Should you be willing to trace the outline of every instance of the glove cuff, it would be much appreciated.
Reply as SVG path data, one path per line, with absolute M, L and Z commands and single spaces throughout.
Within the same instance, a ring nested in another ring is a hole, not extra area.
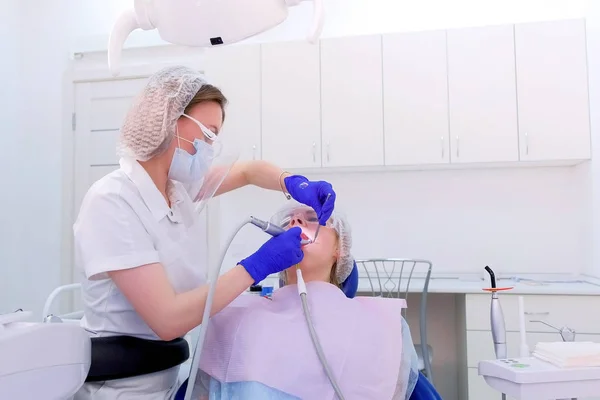
M 285 182 L 288 177 L 287 177 L 282 180 L 283 175 L 287 173 L 290 177 L 291 176 L 293 175 L 286 171 L 283 171 L 280 175 L 278 179 L 282 193 L 283 193 L 287 200 L 289 200 L 291 199 L 291 195 L 289 194 L 289 190 L 287 189 L 287 185 Z
M 284 185 L 288 193 L 293 197 L 294 197 L 294 192 L 298 183 L 306 182 L 310 181 L 305 177 L 301 175 L 291 175 L 284 178 Z
M 267 277 L 261 277 L 256 268 L 254 268 L 254 264 L 252 260 L 248 257 L 238 262 L 238 265 L 241 265 L 248 273 L 254 280 L 254 281 L 253 285 L 257 285 Z

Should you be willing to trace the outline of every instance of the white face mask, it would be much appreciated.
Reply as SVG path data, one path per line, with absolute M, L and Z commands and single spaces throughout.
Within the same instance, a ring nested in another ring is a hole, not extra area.
M 191 183 L 199 181 L 205 176 L 209 169 L 214 158 L 214 150 L 211 145 L 199 139 L 195 139 L 192 143 L 196 151 L 193 155 L 179 147 L 175 149 L 168 175 L 169 178 L 182 183 Z M 184 139 L 178 136 L 178 140 Z
M 211 144 L 197 138 L 193 142 L 179 136 L 177 131 L 178 147 L 175 149 L 168 175 L 169 179 L 184 183 L 191 183 L 199 181 L 204 178 L 210 167 L 215 156 L 215 150 Z M 183 115 L 197 124 L 206 138 L 212 141 L 216 140 L 216 134 L 207 128 L 197 120 L 185 114 Z M 180 143 L 181 139 L 192 144 L 197 152 L 193 155 L 182 149 Z

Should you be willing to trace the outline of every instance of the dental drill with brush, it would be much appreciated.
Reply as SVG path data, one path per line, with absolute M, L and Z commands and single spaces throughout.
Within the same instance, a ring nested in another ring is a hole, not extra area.
M 275 237 L 285 232 L 285 229 L 278 226 L 251 216 L 250 219 L 250 223 L 256 226 L 268 234 Z M 321 226 L 322 225 L 318 224 L 316 231 L 312 239 L 304 239 L 300 242 L 302 246 L 314 243 L 318 235 Z M 324 204 L 328 202 L 332 194 L 327 194 Z
M 279 235 L 285 232 L 285 229 L 278 226 L 251 216 L 250 219 L 250 223 L 264 231 L 266 233 L 274 237 Z M 302 246 L 314 243 L 318 235 L 319 230 L 321 225 L 319 224 L 317 228 L 313 239 L 303 239 L 300 243 Z

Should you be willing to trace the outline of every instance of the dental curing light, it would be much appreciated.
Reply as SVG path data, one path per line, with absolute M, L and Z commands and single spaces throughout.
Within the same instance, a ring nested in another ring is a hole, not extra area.
M 500 291 L 504 291 L 512 289 L 512 287 L 497 288 L 495 275 L 492 269 L 488 265 L 484 268 L 490 276 L 491 284 L 491 288 L 484 288 L 483 290 L 492 293 L 490 308 L 490 321 L 496 359 L 507 359 L 506 335 L 505 322 L 502 309 L 497 292 Z M 506 400 L 506 395 L 502 392 L 502 400 Z

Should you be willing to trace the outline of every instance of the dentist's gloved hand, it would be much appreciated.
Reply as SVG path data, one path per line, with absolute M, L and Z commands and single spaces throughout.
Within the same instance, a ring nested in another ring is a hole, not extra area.
M 293 199 L 314 209 L 318 216 L 320 225 L 324 226 L 331 216 L 334 209 L 336 195 L 331 184 L 325 181 L 309 181 L 306 177 L 298 175 L 293 175 L 285 178 L 284 183 L 287 190 Z
M 268 275 L 280 272 L 301 262 L 305 254 L 301 251 L 301 236 L 302 230 L 298 227 L 294 227 L 279 235 L 270 239 L 261 246 L 254 254 L 239 262 L 246 270 L 254 280 L 255 284 L 265 279 Z

